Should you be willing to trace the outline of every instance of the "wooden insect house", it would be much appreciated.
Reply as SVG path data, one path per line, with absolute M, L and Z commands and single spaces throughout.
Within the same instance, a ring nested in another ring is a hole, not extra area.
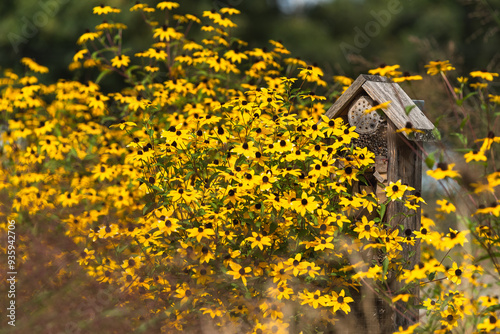
M 415 188 L 414 194 L 420 194 L 422 185 L 422 148 L 423 142 L 435 140 L 434 134 L 435 128 L 433 124 L 423 113 L 423 101 L 413 101 L 398 84 L 386 77 L 367 75 L 360 75 L 327 111 L 326 116 L 330 118 L 342 117 L 345 123 L 356 127 L 359 138 L 354 141 L 354 145 L 361 147 L 366 147 L 376 155 L 376 161 L 373 175 L 377 181 L 372 189 L 380 200 L 385 200 L 384 186 L 399 180 L 404 184 Z M 389 308 L 378 303 L 375 308 L 377 313 L 379 332 L 391 332 L 399 326 L 406 327 L 418 319 L 418 314 L 405 314 L 405 305 L 402 303 L 400 312 L 394 312 Z M 403 203 L 394 200 L 388 206 L 383 220 L 390 223 L 392 227 L 404 225 L 403 238 L 407 232 L 410 236 L 412 231 L 420 229 L 420 209 L 414 215 L 406 217 L 400 213 L 410 213 Z M 418 247 L 406 246 L 403 252 L 406 268 L 412 268 L 419 262 L 420 252 Z M 394 282 L 390 290 L 397 291 L 399 282 Z M 413 294 L 418 295 L 418 290 L 414 290 Z M 377 109 L 377 104 L 385 107 Z M 368 109 L 374 110 L 367 114 Z

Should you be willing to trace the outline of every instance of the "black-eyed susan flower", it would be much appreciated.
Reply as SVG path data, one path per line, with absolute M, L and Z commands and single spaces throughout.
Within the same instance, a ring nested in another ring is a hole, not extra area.
M 251 247 L 252 249 L 256 247 L 257 247 L 261 250 L 263 250 L 264 246 L 271 246 L 271 238 L 255 232 L 252 232 L 252 236 L 245 239 L 244 242 L 248 242 L 251 243 Z
M 489 102 L 494 103 L 500 105 L 500 95 L 495 95 L 489 94 L 488 96 L 489 98 Z
M 482 142 L 482 147 L 481 145 L 480 151 L 486 151 L 490 149 L 492 144 L 495 143 L 500 143 L 500 136 L 497 136 L 493 133 L 495 132 L 490 131 L 487 136 L 487 137 L 481 139 L 477 139 L 476 142 Z
M 71 192 L 69 192 L 61 193 L 58 197 L 58 201 L 63 207 L 67 207 L 75 205 L 79 203 L 80 199 L 80 195 L 75 191 Z
M 487 161 L 487 158 L 482 150 L 471 150 L 471 151 L 463 155 L 466 160 L 466 163 L 468 163 L 471 161 Z
M 387 109 L 390 104 L 393 101 L 387 101 L 382 103 L 381 103 L 374 106 L 365 110 L 364 109 L 364 114 L 368 114 L 375 111 L 379 110 L 383 110 Z
M 76 43 L 80 45 L 85 43 L 88 41 L 93 41 L 101 36 L 103 32 L 102 31 L 92 32 L 91 32 L 87 29 L 85 33 L 82 35 L 80 37 Z
M 449 164 L 442 162 L 441 162 L 437 164 L 437 168 L 435 170 L 431 170 L 427 171 L 427 174 L 437 180 L 443 179 L 447 177 L 453 178 L 458 177 L 460 177 L 460 174 L 456 171 L 452 170 L 455 165 L 456 164 Z
M 400 180 L 399 179 L 396 183 L 392 182 L 384 189 L 386 193 L 386 196 L 392 200 L 390 201 L 393 201 L 397 199 L 401 199 L 406 191 L 408 190 L 412 190 L 413 188 L 406 185 L 402 185 Z
M 105 15 L 111 13 L 120 13 L 121 10 L 117 8 L 114 8 L 110 6 L 106 6 L 102 4 L 93 8 L 93 13 L 99 15 Z
M 326 306 L 326 305 L 328 301 L 324 296 L 323 297 L 320 290 L 316 290 L 314 293 L 310 292 L 307 289 L 300 293 L 298 297 L 301 301 L 301 305 L 305 305 L 306 304 L 316 309 L 320 306 Z
M 350 308 L 349 303 L 355 302 L 353 298 L 345 295 L 345 291 L 343 288 L 340 293 L 332 292 L 332 294 L 329 299 L 330 299 L 327 305 L 333 308 L 333 313 L 337 312 L 340 308 L 345 314 L 348 314 L 351 310 L 351 306 Z
M 333 240 L 333 236 L 325 238 L 326 237 L 318 237 L 314 238 L 316 239 L 314 243 L 313 242 L 314 250 L 315 251 L 329 249 L 333 250 L 334 248 L 334 246 L 332 242 Z
M 454 230 L 450 228 L 449 229 L 449 234 L 448 232 L 442 240 L 443 244 L 444 243 L 443 247 L 446 249 L 450 249 L 457 245 L 465 246 L 463 244 L 469 241 L 466 238 L 469 232 L 469 231 L 466 230 L 462 231 Z
M 289 300 L 290 298 L 294 293 L 293 289 L 287 286 L 286 283 L 282 283 L 277 286 L 273 286 L 271 287 L 267 290 L 270 296 L 279 300 L 285 299 Z
M 239 264 L 235 262 L 232 261 L 228 263 L 231 269 L 226 272 L 226 274 L 231 275 L 232 275 L 234 280 L 236 280 L 241 279 L 244 285 L 247 286 L 247 277 L 250 277 L 250 272 L 251 274 L 252 270 L 250 267 L 243 267 Z
M 176 295 L 175 293 L 174 297 L 180 299 L 180 303 L 181 305 L 186 303 L 187 302 L 192 298 L 194 298 L 194 294 L 193 292 L 187 283 L 183 283 L 181 284 L 177 284 L 176 291 L 175 289 Z
M 173 28 L 172 27 L 168 27 L 164 25 L 164 26 L 155 29 L 154 32 L 153 38 L 159 38 L 160 41 L 164 41 L 169 42 L 172 40 L 177 40 L 183 37 L 182 33 L 178 32 Z
M 462 269 L 464 268 L 458 266 L 456 262 L 454 262 L 452 266 L 453 267 L 449 269 L 446 274 L 448 279 L 457 284 L 460 284 L 463 273 Z
M 430 61 L 429 65 L 425 65 L 426 69 L 428 67 L 427 74 L 434 75 L 441 73 L 444 73 L 448 71 L 455 70 L 455 69 L 450 63 L 447 59 L 446 61 Z
M 348 77 L 342 76 L 333 76 L 334 81 L 339 83 L 345 86 L 350 86 L 354 80 Z
M 369 70 L 369 74 L 390 77 L 396 77 L 401 76 L 402 72 L 396 70 L 401 67 L 399 66 L 401 65 L 391 65 L 381 64 L 378 68 Z
M 289 271 L 285 270 L 286 268 L 285 264 L 281 261 L 276 264 L 271 264 L 271 269 L 272 269 L 269 275 L 273 278 L 273 282 L 281 284 L 286 282 L 291 279 L 292 276 L 290 275 Z
M 470 83 L 469 86 L 474 89 L 480 91 L 478 90 L 482 90 L 488 88 L 488 83 L 480 82 L 476 82 L 474 83 Z
M 112 66 L 117 68 L 126 67 L 130 64 L 130 57 L 129 57 L 125 55 L 118 55 L 111 59 Z
M 399 83 L 407 81 L 416 81 L 424 79 L 419 75 L 413 75 L 405 71 L 401 77 L 393 78 L 393 82 Z
M 497 73 L 492 73 L 485 71 L 474 71 L 469 74 L 473 77 L 478 77 L 485 80 L 489 81 L 493 81 L 494 77 L 498 77 L 500 75 Z
M 161 10 L 165 10 L 166 9 L 171 10 L 179 7 L 180 6 L 178 3 L 174 2 L 166 1 L 161 1 L 163 2 L 158 3 L 156 7 Z
M 482 331 L 480 332 L 493 333 L 495 330 L 500 329 L 500 322 L 496 314 L 494 313 L 487 313 L 485 318 L 477 327 L 477 328 Z
M 180 226 L 179 223 L 178 225 L 179 220 L 175 218 L 171 217 L 167 217 L 163 215 L 158 218 L 156 225 L 159 229 L 162 232 L 168 235 L 171 235 L 174 231 L 175 233 Z
M 474 215 L 481 214 L 490 214 L 496 217 L 499 217 L 500 215 L 500 201 L 496 201 L 498 202 L 493 202 L 489 205 L 485 206 L 486 205 L 481 205 L 476 211 L 474 214 Z
M 319 205 L 313 196 L 308 196 L 307 192 L 303 192 L 301 196 L 301 198 L 296 200 L 291 203 L 292 208 L 296 210 L 300 215 L 305 215 L 307 211 L 308 212 L 313 213 L 314 211 Z
M 119 234 L 119 228 L 117 224 L 108 224 L 110 225 L 101 226 L 99 229 L 98 233 L 98 237 L 102 239 L 111 238 Z
M 305 273 L 306 268 L 306 264 L 305 262 L 301 262 L 302 256 L 302 254 L 298 253 L 294 258 L 290 258 L 284 262 L 284 265 L 287 266 L 285 270 L 286 271 L 292 271 L 293 275 L 296 276 Z
M 210 237 L 215 235 L 215 231 L 210 227 L 205 227 L 199 226 L 201 227 L 195 227 L 185 230 L 189 233 L 189 237 L 194 238 L 199 242 L 204 238 L 205 238 L 209 239 Z
M 437 208 L 438 211 L 448 213 L 455 212 L 456 210 L 456 208 L 454 204 L 445 199 L 440 199 L 435 202 L 441 207 Z
M 32 59 L 27 57 L 23 57 L 21 60 L 21 63 L 25 65 L 32 71 L 38 73 L 48 73 L 49 71 L 50 70 L 46 67 L 38 64 L 33 60 Z
M 423 306 L 428 310 L 433 311 L 433 310 L 437 310 L 440 308 L 441 304 L 437 301 L 433 299 L 429 298 L 428 298 L 423 302 Z
M 361 221 L 356 223 L 356 228 L 354 228 L 354 231 L 358 233 L 358 238 L 361 239 L 365 238 L 368 240 L 375 238 L 377 238 L 380 234 L 379 229 L 373 225 L 376 223 L 372 220 L 368 221 L 368 218 L 365 216 L 363 216 Z

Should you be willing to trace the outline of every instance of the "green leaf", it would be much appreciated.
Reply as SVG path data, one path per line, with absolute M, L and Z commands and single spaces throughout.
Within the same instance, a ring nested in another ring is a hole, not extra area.
M 498 305 L 494 305 L 489 307 L 485 310 L 485 313 L 491 312 L 495 312 L 500 309 L 500 304 L 496 304 Z
M 456 102 L 456 103 L 458 106 L 462 106 L 464 101 L 471 97 L 472 96 L 477 94 L 479 92 L 471 92 L 461 99 L 458 99 Z
M 387 257 L 385 257 L 383 261 L 383 271 L 382 280 L 385 281 L 385 275 L 387 274 L 389 265 L 389 258 Z
M 384 204 L 380 204 L 379 215 L 382 220 L 384 216 L 387 208 L 388 207 Z
M 442 137 L 441 138 L 441 134 L 437 128 L 436 126 L 432 131 L 433 136 L 437 139 L 436 140 L 440 141 Z
M 463 130 L 466 124 L 470 118 L 470 115 L 467 115 L 462 121 L 460 125 L 460 130 Z
M 143 207 L 142 214 L 145 215 L 148 210 L 149 212 L 149 210 L 153 204 L 153 202 L 149 202 Z
M 467 146 L 467 141 L 468 143 L 467 136 L 466 138 L 463 134 L 459 133 L 451 133 L 451 135 L 458 137 L 461 143 L 465 146 Z
M 151 188 L 159 192 L 163 192 L 163 189 L 162 189 L 155 185 L 152 185 Z
M 98 83 L 108 74 L 113 70 L 107 69 L 105 70 L 103 70 L 98 76 L 95 82 L 96 84 L 100 84 Z
M 430 169 L 432 169 L 435 163 L 435 152 L 433 152 L 429 154 L 428 155 L 425 159 L 426 166 Z
M 411 106 L 406 106 L 405 108 L 405 112 L 407 116 L 409 115 L 412 110 L 417 106 L 415 105 L 409 105 Z
M 491 253 L 491 257 L 490 254 L 488 254 L 477 259 L 476 258 L 476 263 L 482 262 L 483 261 L 489 259 L 491 260 L 492 257 L 500 258 L 500 253 Z

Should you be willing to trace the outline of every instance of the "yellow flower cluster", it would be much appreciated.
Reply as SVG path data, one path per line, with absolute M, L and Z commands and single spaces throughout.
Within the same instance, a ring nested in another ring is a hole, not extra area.
M 399 203 L 406 208 L 396 218 L 419 215 L 422 195 L 401 181 L 379 184 L 388 199 L 382 200 L 364 187 L 376 156 L 365 147 L 356 147 L 353 141 L 360 135 L 342 119 L 330 119 L 323 115 L 328 106 L 322 102 L 353 83 L 351 78 L 336 76 L 330 88 L 320 68 L 290 56 L 281 42 L 270 41 L 271 48 L 248 48 L 245 42 L 232 37 L 234 7 L 204 12 L 201 18 L 191 15 L 170 15 L 179 8 L 179 3 L 163 1 L 153 7 L 139 2 L 129 8 L 143 17 L 154 42 L 144 50 L 125 51 L 121 43 L 125 25 L 110 19 L 95 32 L 87 31 L 77 41 L 83 47 L 74 55 L 71 70 L 97 67 L 101 74 L 94 82 L 61 81 L 42 85 L 34 74 L 20 77 L 7 70 L 0 79 L 0 102 L 8 130 L 1 134 L 0 192 L 8 199 L 12 218 L 24 222 L 27 231 L 38 231 L 29 225 L 43 217 L 77 245 L 80 266 L 97 282 L 118 288 L 128 301 L 124 304 L 143 316 L 132 319 L 136 329 L 147 323 L 158 324 L 157 332 L 201 332 L 203 323 L 217 330 L 233 329 L 240 333 L 327 332 L 341 320 L 363 311 L 364 287 L 372 289 L 391 307 L 414 299 L 414 287 L 430 285 L 423 303 L 432 321 L 421 326 L 430 332 L 449 332 L 468 316 L 479 316 L 474 326 L 479 330 L 494 330 L 498 325 L 495 311 L 485 298 L 474 301 L 470 293 L 457 289 L 466 282 L 484 288 L 478 278 L 484 271 L 471 256 L 442 264 L 451 249 L 462 249 L 472 236 L 477 237 L 474 245 L 494 253 L 499 241 L 495 223 L 500 214 L 500 203 L 479 207 L 466 217 L 471 230 L 450 228 L 441 233 L 432 219 L 423 215 L 421 228 L 414 231 L 384 215 L 388 206 Z M 470 194 L 494 196 L 500 183 L 500 172 L 489 172 L 480 183 L 470 185 L 474 190 Z M 440 163 L 426 174 L 438 180 L 461 180 L 455 164 Z M 383 66 L 369 73 L 389 76 L 400 82 L 422 78 L 397 71 L 399 65 Z M 99 84 L 108 74 L 122 78 L 126 88 L 106 94 Z M 437 200 L 437 218 L 456 215 L 460 208 L 449 199 Z M 406 251 L 417 244 L 424 247 L 421 263 L 409 268 Z M 500 139 L 491 132 L 480 143 L 484 157 Z M 114 16 L 122 10 L 102 5 L 93 8 L 94 14 Z M 429 65 L 430 75 L 453 70 L 448 62 Z M 49 70 L 25 57 L 21 61 L 35 74 Z M 476 153 L 466 153 L 467 161 L 488 162 Z M 203 38 L 193 42 L 188 33 L 196 28 Z M 406 284 L 399 292 L 388 286 L 397 281 Z M 383 109 L 391 102 L 387 101 L 373 108 Z M 417 326 L 400 330 L 409 333 Z M 93 53 L 96 46 L 105 52 Z

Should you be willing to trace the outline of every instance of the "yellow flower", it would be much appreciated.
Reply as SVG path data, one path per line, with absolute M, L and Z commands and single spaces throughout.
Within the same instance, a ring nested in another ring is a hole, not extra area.
M 168 42 L 172 39 L 178 39 L 182 38 L 183 34 L 178 32 L 173 28 L 172 27 L 168 27 L 164 25 L 160 28 L 155 29 L 154 32 L 153 38 L 159 37 L 161 41 L 165 41 L 164 40 Z
M 259 247 L 260 251 L 261 249 L 262 251 L 264 246 L 271 246 L 271 238 L 267 236 L 264 236 L 255 232 L 252 232 L 253 237 L 247 237 L 243 242 L 243 243 L 246 241 L 251 242 L 251 248 Z
M 455 70 L 455 68 L 451 66 L 451 65 L 448 60 L 444 61 L 431 61 L 428 65 L 424 65 L 427 69 L 428 67 L 427 74 L 433 75 L 436 75 L 440 73 L 444 73 L 451 70 Z
M 471 161 L 487 161 L 487 157 L 485 156 L 483 151 L 472 150 L 464 155 L 465 160 L 466 158 L 466 163 L 468 163 Z
M 333 76 L 334 81 L 335 81 L 345 86 L 350 86 L 354 80 L 350 78 L 343 76 Z
M 118 234 L 119 229 L 117 225 L 115 224 L 111 224 L 109 225 L 103 226 L 99 228 L 98 234 L 99 238 L 104 239 L 111 237 L 112 238 Z
M 405 127 L 400 129 L 396 130 L 397 133 L 403 132 L 408 135 L 412 133 L 424 133 L 422 132 L 424 131 L 413 128 L 413 126 L 411 122 L 407 122 L 405 125 Z
M 456 164 L 449 164 L 442 162 L 441 162 L 437 164 L 437 168 L 435 170 L 431 170 L 427 171 L 427 174 L 437 180 L 443 179 L 447 177 L 453 178 L 456 177 L 460 177 L 459 173 L 458 172 L 453 170 L 454 165 Z
M 500 104 L 500 95 L 494 95 L 490 94 L 488 95 L 489 99 L 489 102 L 497 104 Z
M 99 15 L 111 13 L 120 13 L 121 10 L 110 6 L 106 6 L 102 4 L 93 8 L 93 13 Z
M 77 40 L 77 44 L 83 44 L 88 41 L 92 41 L 98 38 L 102 35 L 102 31 L 95 32 L 91 32 L 88 30 Z
M 452 268 L 449 269 L 446 274 L 447 274 L 448 279 L 457 284 L 460 284 L 461 282 L 461 277 L 463 273 L 462 269 L 459 267 L 458 266 L 456 262 L 454 262 Z
M 171 10 L 179 7 L 179 4 L 175 2 L 161 1 L 163 2 L 158 3 L 156 7 L 161 10 L 165 10 L 166 9 Z
M 31 70 L 38 73 L 48 73 L 49 71 L 47 67 L 37 64 L 36 62 L 29 58 L 25 57 L 24 56 L 21 60 L 21 63 L 25 65 Z
M 305 215 L 306 211 L 307 212 L 313 213 L 314 211 L 319 205 L 315 200 L 315 198 L 311 196 L 308 196 L 306 192 L 302 192 L 301 199 L 296 200 L 291 203 L 292 207 L 293 208 L 301 215 Z
M 235 14 L 240 14 L 240 11 L 234 8 L 224 7 L 226 8 L 221 8 L 220 11 L 222 14 L 234 15 Z
M 399 83 L 407 81 L 415 81 L 424 79 L 419 75 L 410 75 L 409 73 L 405 72 L 402 77 L 392 78 L 393 82 Z
M 202 238 L 210 238 L 210 236 L 215 236 L 215 231 L 211 228 L 206 227 L 208 226 L 203 227 L 199 226 L 201 227 L 196 227 L 189 229 L 185 230 L 189 233 L 189 237 L 196 238 L 197 242 L 201 242 Z
M 484 71 L 474 71 L 469 74 L 473 77 L 478 77 L 488 81 L 492 81 L 494 77 L 498 77 L 500 75 L 497 73 L 492 73 Z
M 317 308 L 321 305 L 321 306 L 325 306 L 328 301 L 324 296 L 321 296 L 321 291 L 317 290 L 313 293 L 308 291 L 309 290 L 304 290 L 304 292 L 299 294 L 299 298 L 301 299 L 301 305 L 307 304 L 307 305 L 311 306 L 316 309 Z
M 401 72 L 395 70 L 401 67 L 399 66 L 401 65 L 389 65 L 383 64 L 379 66 L 379 68 L 369 70 L 369 74 L 390 77 L 396 77 L 402 74 L 401 73 Z
M 489 86 L 488 85 L 487 83 L 476 82 L 478 83 L 474 83 L 470 84 L 470 87 L 473 88 L 477 90 L 485 89 Z
M 374 111 L 382 109 L 386 109 L 391 102 L 392 101 L 386 101 L 386 102 L 376 105 L 368 109 L 364 110 L 364 114 L 368 114 Z
M 357 228 L 354 228 L 354 232 L 358 232 L 358 238 L 361 239 L 365 238 L 370 241 L 370 238 L 376 238 L 378 237 L 380 233 L 378 228 L 373 226 L 376 223 L 373 221 L 368 221 L 367 217 L 363 216 L 361 222 L 357 222 L 356 224 Z
M 177 289 L 175 291 L 176 293 L 174 297 L 181 299 L 180 302 L 181 305 L 185 303 L 192 297 L 194 293 L 193 292 L 186 283 L 182 283 L 182 285 L 178 284 L 177 287 Z
M 111 58 L 112 66 L 118 68 L 122 67 L 126 67 L 129 65 L 130 61 L 130 57 L 129 57 L 125 55 L 117 55 L 119 56 L 115 56 L 112 60 Z
M 339 294 L 335 292 L 332 293 L 332 296 L 328 305 L 329 306 L 333 306 L 333 312 L 335 312 L 340 309 L 340 310 L 344 311 L 344 313 L 348 314 L 351 310 L 350 306 L 347 304 L 354 302 L 354 299 L 345 295 L 345 291 L 343 288 Z
M 489 313 L 491 314 L 487 314 L 487 316 L 482 323 L 480 323 L 477 327 L 481 332 L 488 333 L 494 333 L 495 328 L 496 329 L 500 329 L 500 322 L 498 318 L 495 313 Z
M 397 199 L 401 199 L 404 194 L 406 190 L 412 190 L 412 188 L 401 184 L 401 180 L 398 180 L 396 183 L 392 182 L 385 188 L 386 196 L 392 200 L 390 201 L 393 201 Z
M 290 258 L 283 263 L 288 266 L 285 270 L 285 271 L 289 271 L 291 270 L 294 276 L 298 276 L 300 274 L 306 273 L 307 271 L 307 267 L 306 269 L 307 264 L 305 262 L 301 262 L 302 256 L 302 254 L 298 253 L 294 258 Z
M 437 209 L 438 211 L 443 212 L 449 213 L 454 212 L 456 211 L 456 207 L 451 203 L 445 199 L 441 199 L 443 200 L 437 200 L 436 203 L 441 207 Z
M 133 122 L 122 122 L 120 123 L 111 125 L 108 127 L 112 128 L 119 127 L 121 131 L 122 130 L 127 127 L 130 126 L 130 127 L 137 126 L 137 124 Z
M 495 143 L 500 143 L 500 136 L 497 136 L 493 133 L 495 132 L 490 131 L 487 135 L 487 137 L 481 139 L 477 139 L 476 142 L 483 142 L 482 147 L 481 145 L 480 151 L 485 151 L 490 149 L 492 144 Z
M 74 62 L 78 62 L 77 61 L 84 58 L 84 55 L 88 53 L 89 51 L 86 49 L 82 49 L 84 50 L 80 50 L 74 55 L 73 60 Z
M 245 267 L 245 268 L 240 265 L 232 261 L 228 263 L 231 269 L 226 272 L 226 274 L 231 275 L 232 275 L 234 280 L 241 279 L 244 285 L 246 286 L 247 282 L 246 278 L 250 276 L 249 274 L 253 271 L 250 267 Z

